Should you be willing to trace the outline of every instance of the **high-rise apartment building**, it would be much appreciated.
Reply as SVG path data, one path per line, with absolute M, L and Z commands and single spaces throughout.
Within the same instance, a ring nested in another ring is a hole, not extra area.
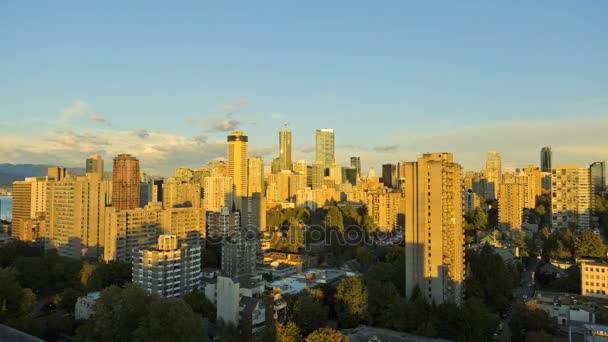
M 224 207 L 232 207 L 234 203 L 233 194 L 233 183 L 231 178 L 227 177 L 205 177 L 203 180 L 203 207 L 209 211 L 219 212 Z
M 245 230 L 240 230 L 223 239 L 221 243 L 221 273 L 226 276 L 233 277 L 245 274 L 250 274 L 255 272 L 256 262 L 256 254 L 258 247 L 258 241 L 254 233 Z
M 595 162 L 590 165 L 590 174 L 594 192 L 599 193 L 606 190 L 606 171 L 605 160 L 600 162 Z
M 522 223 L 524 204 L 524 184 L 519 184 L 512 182 L 500 184 L 498 195 L 498 223 L 503 227 L 507 229 L 521 229 Z
M 291 170 L 292 166 L 292 150 L 291 146 L 292 136 L 291 131 L 287 129 L 283 129 L 279 131 L 279 149 L 280 149 L 279 153 L 280 166 L 281 170 Z
M 128 210 L 138 208 L 140 203 L 140 192 L 139 188 L 140 184 L 140 173 L 139 160 L 129 154 L 120 154 L 113 159 L 112 202 L 112 206 L 120 210 Z
M 11 234 L 14 239 L 19 239 L 24 236 L 26 237 L 30 235 L 23 232 L 25 222 L 31 219 L 37 219 L 42 213 L 43 217 L 46 210 L 46 188 L 48 181 L 46 177 L 28 177 L 23 181 L 17 181 L 13 182 L 12 192 L 13 196 L 12 211 L 12 223 Z
M 383 183 L 386 187 L 393 188 L 393 189 L 397 188 L 397 168 L 395 164 L 383 164 L 382 167 L 382 179 Z
M 164 180 L 163 187 L 163 195 L 162 199 L 163 207 L 167 209 L 185 207 L 190 207 L 201 208 L 203 201 L 203 191 L 200 184 L 192 182 L 184 182 L 177 178 L 172 177 Z
M 259 193 L 263 195 L 265 193 L 264 184 L 264 164 L 262 158 L 258 156 L 249 157 L 248 164 L 248 196 L 250 196 L 254 193 Z
M 542 195 L 542 180 L 540 168 L 530 165 L 523 169 L 521 173 L 517 177 L 517 183 L 522 184 L 523 186 L 524 199 L 523 204 L 524 208 L 532 209 L 536 207 L 536 197 Z
M 182 208 L 162 209 L 159 202 L 147 204 L 144 208 L 138 208 L 130 210 L 118 210 L 112 207 L 108 207 L 105 214 L 105 227 L 104 231 L 105 239 L 104 253 L 103 257 L 105 261 L 118 260 L 129 261 L 133 252 L 145 248 L 154 244 L 160 234 L 166 234 L 175 235 L 179 241 L 188 243 L 197 242 L 206 235 L 206 225 L 205 210 L 201 208 Z
M 552 168 L 552 148 L 550 147 L 544 147 L 541 149 L 540 156 L 541 172 L 551 172 Z
M 347 183 L 347 182 L 354 186 L 357 184 L 358 175 L 357 170 L 355 167 L 342 167 L 342 179 L 343 183 Z
M 94 173 L 86 176 L 76 177 L 68 177 L 61 181 L 48 182 L 46 193 L 47 198 L 46 211 L 46 225 L 50 244 L 57 249 L 60 255 L 73 258 L 90 257 L 96 258 L 102 255 L 104 246 L 104 223 L 106 206 L 110 201 L 110 196 L 112 184 L 108 181 L 100 181 Z
M 239 230 L 240 226 L 240 213 L 236 211 L 231 211 L 225 207 L 217 212 L 209 212 L 208 217 L 207 237 L 216 238 L 229 236 L 233 234 Z
M 145 290 L 149 294 L 155 294 L 163 298 L 177 297 L 185 295 L 199 288 L 202 280 L 201 263 L 201 255 L 202 251 L 200 243 L 179 244 L 177 237 L 172 235 L 159 235 L 157 245 L 138 250 L 133 256 L 132 279 L 133 283 Z
M 464 264 L 464 236 L 462 222 L 463 209 L 462 194 L 462 167 L 453 161 L 452 153 L 426 153 L 415 162 L 408 162 L 405 166 L 405 246 L 406 298 L 410 297 L 417 286 L 425 298 L 438 304 L 449 302 L 460 304 L 463 298 Z
M 228 176 L 233 180 L 234 188 L 234 195 L 237 197 L 242 197 L 247 196 L 248 192 L 247 188 L 248 184 L 247 176 L 248 162 L 248 137 L 241 131 L 234 131 L 229 134 L 227 139 L 228 143 Z
M 315 135 L 315 162 L 321 162 L 324 170 L 329 168 L 335 161 L 335 142 L 334 129 L 325 128 L 323 129 L 317 129 Z
M 502 168 L 501 157 L 499 153 L 495 151 L 488 151 L 487 155 L 486 166 L 483 172 L 485 178 L 487 179 L 488 183 L 492 183 L 494 188 L 493 199 L 497 198 L 499 186 L 502 182 L 501 180 L 502 176 Z
M 350 157 L 350 166 L 356 169 L 357 178 L 361 177 L 361 162 L 360 157 L 356 156 L 352 156 L 354 157 Z
M 402 190 L 405 180 L 405 166 L 406 162 L 402 161 L 399 161 L 396 166 L 396 175 L 397 187 Z
M 103 180 L 104 168 L 104 164 L 102 156 L 98 155 L 90 155 L 86 160 L 86 166 L 85 164 L 86 173 L 92 173 L 98 176 L 98 180 Z
M 551 199 L 552 229 L 564 229 L 569 228 L 586 230 L 591 228 L 592 200 L 592 187 L 590 177 L 590 173 L 588 168 L 579 168 L 575 166 L 566 165 L 564 166 L 558 166 L 551 171 Z

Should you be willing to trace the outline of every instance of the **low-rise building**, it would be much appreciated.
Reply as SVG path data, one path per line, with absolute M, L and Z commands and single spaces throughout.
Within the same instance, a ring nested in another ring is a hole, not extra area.
M 158 239 L 158 245 L 135 252 L 133 258 L 133 283 L 144 289 L 149 294 L 155 293 L 162 297 L 175 297 L 184 295 L 200 287 L 202 277 L 201 266 L 201 247 L 199 243 L 185 244 L 181 244 L 178 248 L 178 240 L 176 236 L 172 235 L 161 235 Z
M 574 295 L 564 293 L 538 292 L 532 300 L 540 309 L 544 310 L 550 317 L 554 318 L 559 326 L 581 326 L 587 323 L 595 323 L 596 319 L 597 303 L 580 298 Z
M 91 318 L 95 312 L 94 310 L 94 306 L 97 301 L 100 297 L 100 292 L 91 292 L 84 296 L 79 297 L 75 305 L 75 320 L 87 320 Z
M 607 276 L 608 274 L 608 262 L 601 260 L 581 260 L 581 294 L 587 296 L 593 296 L 597 297 L 608 298 Z
M 266 252 L 263 257 L 265 264 L 269 264 L 275 262 L 288 265 L 295 266 L 297 269 L 297 273 L 301 273 L 305 270 L 319 266 L 318 265 L 318 258 L 315 256 L 304 254 L 291 253 L 279 252 Z

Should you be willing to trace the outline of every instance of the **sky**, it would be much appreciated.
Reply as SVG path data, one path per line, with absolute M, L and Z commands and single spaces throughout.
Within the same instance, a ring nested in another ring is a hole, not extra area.
M 347 166 L 350 156 L 361 156 L 364 171 L 401 160 L 414 160 L 424 152 L 453 151 L 455 160 L 471 171 L 483 168 L 487 150 L 499 150 L 506 170 L 538 163 L 541 146 L 553 146 L 555 164 L 586 165 L 593 161 L 608 159 L 608 2 L 602 1 L 329 1 L 42 1 L 3 0 L 0 7 L 0 163 L 39 163 L 82 167 L 88 154 L 99 153 L 108 161 L 118 153 L 131 153 L 140 159 L 142 168 L 152 175 L 170 175 L 177 166 L 200 167 L 212 159 L 226 157 L 226 135 L 235 128 L 248 134 L 250 155 L 262 155 L 267 166 L 278 153 L 278 131 L 286 125 L 293 131 L 293 158 L 313 161 L 314 131 L 318 128 L 335 128 L 337 162 Z

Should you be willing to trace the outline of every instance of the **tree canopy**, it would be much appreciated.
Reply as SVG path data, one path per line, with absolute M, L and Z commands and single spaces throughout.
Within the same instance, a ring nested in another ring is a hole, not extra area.
M 336 342 L 347 342 L 349 341 L 348 337 L 338 331 L 334 329 L 328 328 L 321 328 L 314 331 L 306 337 L 306 342 L 325 342 L 329 341 Z
M 340 280 L 336 288 L 336 292 L 334 298 L 336 302 L 336 313 L 341 326 L 346 327 L 353 327 L 366 320 L 367 318 L 368 295 L 367 290 L 361 278 L 359 277 L 347 277 Z

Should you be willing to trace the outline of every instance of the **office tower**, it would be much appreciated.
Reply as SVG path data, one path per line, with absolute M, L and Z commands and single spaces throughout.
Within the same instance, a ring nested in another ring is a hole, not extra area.
M 551 173 L 550 171 L 548 172 L 541 172 L 541 177 L 542 191 L 545 192 L 551 192 L 552 185 L 551 184 Z
M 163 201 L 162 199 L 163 208 L 167 209 L 174 208 L 189 207 L 202 208 L 203 199 L 203 191 L 200 184 L 190 182 L 186 183 L 176 178 L 169 178 L 164 180 L 163 187 Z
M 155 294 L 163 298 L 178 297 L 188 294 L 199 288 L 202 280 L 201 261 L 202 249 L 200 243 L 178 244 L 177 236 L 170 235 L 159 235 L 157 245 L 138 250 L 133 256 L 132 279 L 133 283 L 145 290 L 149 294 Z
M 61 181 L 56 181 L 47 183 L 46 225 L 49 236 L 50 244 L 57 249 L 60 255 L 73 258 L 88 257 L 96 258 L 102 255 L 104 244 L 104 226 L 105 210 L 110 198 L 110 189 L 112 185 L 109 181 L 99 181 L 95 174 L 88 174 L 87 176 L 75 177 L 68 177 Z M 139 179 L 136 180 L 139 185 Z
M 334 129 L 323 128 L 325 129 L 317 129 L 315 135 L 315 162 L 321 162 L 323 166 L 324 170 L 329 168 L 335 161 L 335 144 Z
M 382 167 L 382 173 L 383 183 L 386 187 L 393 188 L 397 188 L 397 172 L 396 165 L 394 164 L 383 164 Z
M 324 170 L 325 168 L 323 162 L 318 161 L 312 164 L 312 189 L 318 189 L 322 187 L 323 186 L 324 174 Z
M 566 165 L 564 166 L 558 166 L 551 171 L 551 183 L 552 227 L 554 229 L 561 229 L 570 228 L 582 230 L 591 229 L 591 216 L 592 204 L 591 199 L 592 187 L 588 168 L 579 168 L 575 166 Z
M 501 184 L 502 169 L 501 162 L 501 157 L 499 153 L 495 151 L 488 151 L 487 155 L 486 166 L 483 172 L 484 176 L 487 180 L 487 181 L 493 185 L 494 191 L 492 197 L 489 199 L 496 199 L 499 187 L 499 184 Z
M 605 160 L 600 162 L 595 162 L 590 165 L 590 174 L 594 192 L 597 193 L 603 192 L 606 188 L 606 173 Z
M 523 184 L 518 184 L 509 182 L 511 183 L 504 183 L 499 185 L 498 200 L 498 223 L 503 227 L 507 229 L 521 229 L 524 205 L 524 188 Z
M 224 238 L 221 243 L 221 273 L 226 276 L 233 277 L 245 274 L 250 274 L 255 272 L 256 260 L 256 253 L 258 246 L 258 241 L 253 233 L 243 230 L 238 230 L 238 231 Z
M 174 177 L 182 182 L 189 182 L 192 180 L 194 173 L 191 169 L 185 166 L 181 166 L 183 167 L 180 167 L 175 170 Z
M 350 166 L 356 169 L 357 177 L 358 179 L 361 175 L 361 162 L 360 157 L 354 156 L 355 157 L 350 157 Z
M 134 209 L 139 207 L 139 195 L 140 175 L 139 160 L 128 154 L 120 154 L 113 159 L 112 203 L 112 206 L 120 210 L 127 210 Z
M 264 186 L 264 164 L 262 158 L 258 156 L 249 157 L 248 164 L 248 183 L 249 181 L 248 190 L 248 196 L 250 196 L 254 193 L 259 193 L 264 195 L 265 191 Z
M 311 188 L 312 190 L 313 169 L 311 165 L 307 165 L 306 167 L 307 187 Z
M 406 297 L 410 299 L 415 288 L 419 288 L 426 299 L 439 305 L 446 302 L 462 303 L 464 274 L 464 237 L 462 223 L 463 206 L 462 199 L 462 167 L 454 161 L 451 153 L 426 153 L 415 162 L 408 162 L 405 166 L 405 223 Z
M 468 171 L 465 173 L 464 182 L 464 186 L 465 190 L 472 190 L 473 188 L 473 184 L 474 180 L 479 179 L 480 176 L 479 173 L 478 173 L 474 171 Z
M 139 207 L 142 208 L 150 202 L 152 202 L 152 186 L 151 182 L 147 181 L 149 182 L 140 182 L 140 200 Z
M 49 179 L 53 180 L 60 181 L 67 177 L 67 172 L 66 168 L 62 167 L 48 167 L 47 172 Z
M 273 158 L 271 162 L 271 174 L 276 174 L 281 172 L 282 171 L 281 166 L 281 162 L 280 158 Z
M 524 208 L 533 209 L 536 207 L 536 197 L 542 195 L 542 183 L 541 172 L 539 168 L 532 165 L 527 166 L 529 167 L 524 168 L 518 177 L 517 183 L 522 184 L 524 188 L 523 190 L 524 194 L 524 199 L 523 204 Z
M 541 149 L 540 156 L 541 172 L 551 172 L 552 168 L 552 148 L 550 147 L 544 147 Z
M 405 166 L 406 162 L 402 161 L 399 161 L 396 166 L 396 170 L 397 188 L 399 189 L 403 189 L 403 185 L 405 181 Z
M 102 156 L 98 155 L 90 155 L 86 160 L 86 173 L 92 173 L 97 175 L 99 181 L 103 180 L 104 168 L 104 164 Z
M 342 170 L 342 177 L 343 183 L 347 182 L 354 186 L 357 184 L 358 172 L 356 168 L 354 167 L 343 167 Z
M 224 207 L 232 208 L 234 203 L 233 198 L 233 183 L 231 178 L 227 177 L 207 177 L 203 179 L 203 208 L 209 211 L 219 212 Z
M 292 152 L 291 145 L 291 133 L 288 129 L 284 129 L 279 131 L 279 143 L 280 153 L 279 157 L 280 163 L 280 170 L 291 170 L 292 166 L 292 162 L 291 153 Z
M 247 182 L 248 152 L 247 146 L 248 144 L 248 137 L 241 131 L 234 131 L 229 134 L 227 139 L 228 143 L 228 176 L 233 180 L 234 188 L 234 195 L 237 197 L 247 196 L 248 191 L 247 190 L 248 180 Z
M 207 231 L 206 235 L 211 238 L 216 238 L 229 236 L 233 234 L 239 230 L 240 226 L 240 213 L 236 211 L 231 211 L 225 207 L 220 210 L 216 212 L 209 212 L 207 220 L 208 224 L 207 227 Z

